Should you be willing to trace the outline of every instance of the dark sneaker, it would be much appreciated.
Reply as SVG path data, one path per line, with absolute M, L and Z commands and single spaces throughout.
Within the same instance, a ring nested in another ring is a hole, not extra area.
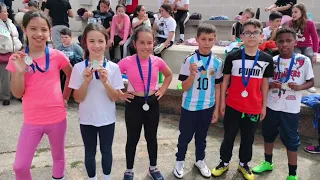
M 221 161 L 218 166 L 213 169 L 211 173 L 212 175 L 216 177 L 220 176 L 229 169 L 229 166 L 225 166 L 224 164 L 225 163 Z
M 164 180 L 164 178 L 158 169 L 152 170 L 149 169 L 148 175 L 150 176 L 152 180 Z
M 3 100 L 3 106 L 7 106 L 10 105 L 10 100 Z
M 122 180 L 133 180 L 134 174 L 133 172 L 125 172 L 124 175 L 124 179 Z
M 305 147 L 304 150 L 309 153 L 314 154 L 320 154 L 320 146 L 313 146 L 312 145 Z
M 177 45 L 184 43 L 184 40 L 180 39 L 179 40 L 177 43 Z

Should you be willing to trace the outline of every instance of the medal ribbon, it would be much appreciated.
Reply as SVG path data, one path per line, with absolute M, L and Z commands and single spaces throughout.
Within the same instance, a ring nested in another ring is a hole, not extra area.
M 95 71 L 95 77 L 96 79 L 100 79 L 99 75 L 97 71 Z M 89 62 L 87 58 L 85 61 L 85 67 L 87 68 L 89 64 Z M 106 58 L 104 58 L 103 67 L 106 68 L 106 64 L 107 64 Z
M 33 61 L 35 64 L 36 65 L 32 64 L 30 66 L 35 74 L 35 67 L 39 72 L 43 73 L 48 71 L 50 66 L 50 60 L 49 49 L 47 45 L 45 49 L 46 61 L 46 65 L 45 70 L 43 70 L 38 66 L 37 62 Z M 25 50 L 25 53 L 28 54 L 29 52 L 29 46 L 27 46 Z
M 281 78 L 282 77 L 280 69 L 280 63 L 281 65 L 280 60 L 280 54 L 277 61 L 277 66 L 279 74 L 280 73 L 280 80 L 278 80 L 282 83 L 286 83 L 290 78 L 294 62 L 295 58 L 295 53 L 293 53 L 289 68 L 287 74 L 286 78 L 283 82 L 283 78 Z
M 199 67 L 199 69 L 197 70 L 202 71 L 206 71 L 207 70 L 210 63 L 211 58 L 212 56 L 212 52 L 210 52 L 209 57 L 208 59 L 205 67 L 203 66 Z M 201 61 L 200 53 L 197 49 L 196 52 L 198 61 Z
M 249 69 L 249 73 L 246 79 L 245 74 L 245 51 L 243 47 L 242 52 L 242 83 L 246 89 L 246 87 L 247 87 L 250 80 L 250 79 L 252 72 L 252 71 L 256 65 L 259 57 L 260 51 L 259 49 L 256 53 L 256 54 L 253 65 L 251 69 Z
M 146 89 L 143 76 L 142 69 L 139 57 L 137 56 L 139 55 L 136 55 L 136 59 L 139 71 L 140 76 L 143 83 L 144 91 L 145 96 L 144 97 L 146 104 L 147 102 L 150 89 L 151 81 L 151 76 L 152 68 L 151 59 L 149 56 L 149 63 L 148 74 L 148 78 L 147 91 Z

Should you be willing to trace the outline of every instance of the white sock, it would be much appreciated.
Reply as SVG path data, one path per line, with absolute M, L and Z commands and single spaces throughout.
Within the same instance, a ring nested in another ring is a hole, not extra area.
M 103 180 L 110 180 L 110 174 L 108 175 L 103 174 Z
M 97 180 L 97 176 L 90 178 L 87 179 L 90 180 Z
M 245 163 L 240 162 L 240 164 L 239 162 L 240 166 L 242 166 L 243 168 L 244 164 Z
M 133 169 L 127 169 L 126 172 L 133 173 Z
M 184 40 L 184 34 L 180 34 L 180 39 Z
M 153 170 L 157 169 L 157 166 L 150 166 L 150 170 Z

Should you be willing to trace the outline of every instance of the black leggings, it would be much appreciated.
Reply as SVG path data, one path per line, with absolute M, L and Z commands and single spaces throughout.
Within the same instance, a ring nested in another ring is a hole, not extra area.
M 167 39 L 166 38 L 158 37 L 156 38 L 157 44 L 159 44 L 164 43 Z M 170 42 L 169 46 L 164 48 L 159 54 L 154 54 L 155 56 L 162 57 L 161 54 L 161 52 L 170 47 L 173 45 L 173 41 L 170 41 Z
M 184 21 L 186 20 L 188 11 L 180 10 L 178 10 L 175 14 L 175 19 L 177 23 L 179 26 L 180 30 L 180 34 L 184 34 L 185 26 Z
M 120 44 L 118 43 L 123 40 L 120 36 L 116 35 L 114 37 L 114 44 L 111 48 L 110 46 L 109 53 L 111 60 L 112 62 L 115 58 L 115 47 Z M 121 55 L 120 59 L 124 58 L 123 57 L 123 45 L 120 45 L 120 51 Z
M 157 96 L 153 95 L 148 97 L 148 104 L 151 108 L 147 111 L 144 111 L 142 108 L 145 102 L 144 98 L 142 97 L 135 96 L 131 103 L 126 102 L 125 111 L 125 119 L 127 131 L 126 156 L 127 169 L 133 169 L 134 162 L 136 150 L 136 147 L 140 138 L 142 126 L 144 127 L 144 133 L 147 143 L 148 155 L 149 153 L 150 166 L 157 166 L 157 133 L 159 121 L 159 102 L 156 97 Z
M 100 151 L 102 155 L 102 164 L 103 174 L 108 175 L 111 173 L 112 161 L 113 160 L 112 155 L 112 147 L 115 127 L 115 123 L 109 125 L 98 127 L 93 126 L 89 125 L 80 125 L 80 128 L 85 150 L 85 165 L 87 172 L 88 176 L 91 178 L 95 177 L 96 173 L 96 159 L 95 161 L 97 142 L 97 136 L 99 136 L 100 144 Z

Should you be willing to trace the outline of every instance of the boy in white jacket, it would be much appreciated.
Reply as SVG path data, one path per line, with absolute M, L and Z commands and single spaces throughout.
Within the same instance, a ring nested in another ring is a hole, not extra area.
M 18 32 L 15 25 L 12 22 L 8 17 L 7 7 L 4 3 L 0 3 L 0 80 L 1 86 L 0 84 L 1 89 L 0 100 L 2 100 L 3 105 L 6 106 L 10 104 L 10 78 L 9 73 L 6 69 L 7 64 L 10 56 L 13 52 L 19 51 L 22 47 L 22 43 L 20 41 L 18 37 Z

